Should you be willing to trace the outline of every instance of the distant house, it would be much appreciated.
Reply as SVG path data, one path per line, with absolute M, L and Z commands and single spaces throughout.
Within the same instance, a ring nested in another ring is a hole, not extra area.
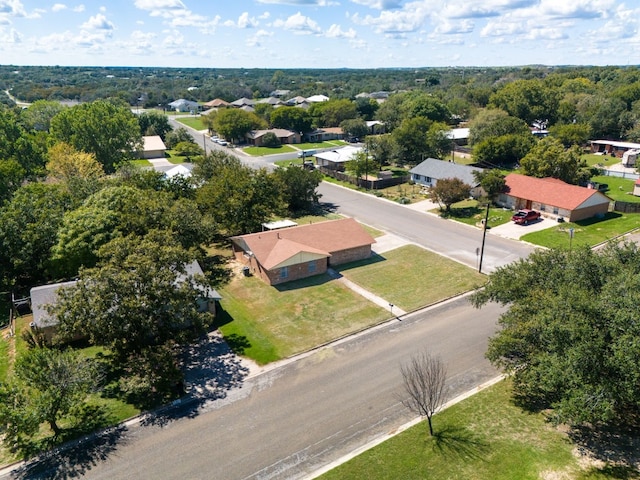
M 262 146 L 264 136 L 268 133 L 274 133 L 279 140 L 281 144 L 297 144 L 301 142 L 300 134 L 286 129 L 269 129 L 265 130 L 254 130 L 247 133 L 246 136 L 247 143 L 257 146 Z
M 590 142 L 591 144 L 591 149 L 592 153 L 597 153 L 605 155 L 613 155 L 621 159 L 626 151 L 630 150 L 635 150 L 640 149 L 640 143 L 625 142 L 609 140 L 594 140 Z
M 639 179 L 635 181 L 634 185 L 633 194 L 635 196 L 640 196 L 640 177 Z
M 222 108 L 230 106 L 230 104 L 222 99 L 217 98 L 213 100 L 205 103 L 204 102 L 204 106 L 210 109 L 213 108 Z
M 283 105 L 285 103 L 279 98 L 274 97 L 276 96 L 269 96 L 271 97 L 264 98 L 257 101 L 257 103 L 266 103 L 275 106 Z
M 439 180 L 446 179 L 456 178 L 471 186 L 470 196 L 476 198 L 482 195 L 482 190 L 479 184 L 475 179 L 473 172 L 477 171 L 482 173 L 483 169 L 432 158 L 428 158 L 416 166 L 409 170 L 412 180 L 417 184 L 427 187 L 432 187 L 436 185 Z
M 144 159 L 148 159 L 165 158 L 166 147 L 161 137 L 157 135 L 151 136 L 143 136 L 143 148 L 141 152 L 139 152 L 139 157 Z
M 236 100 L 230 103 L 230 105 L 237 108 L 246 107 L 252 107 L 256 104 L 255 100 L 244 97 L 241 98 Z
M 329 97 L 328 97 L 324 95 L 314 95 L 309 97 L 308 98 L 307 96 L 306 101 L 310 103 L 317 103 L 329 101 Z
M 350 161 L 356 158 L 357 155 L 364 150 L 360 147 L 346 146 L 336 150 L 323 152 L 315 154 L 316 164 L 321 167 L 325 167 L 332 170 L 344 171 L 346 162 Z
M 178 112 L 198 112 L 200 108 L 199 102 L 196 102 L 184 99 L 179 99 L 167 104 L 171 109 Z
M 371 245 L 376 241 L 353 219 L 348 218 L 265 231 L 231 238 L 235 258 L 244 265 L 254 274 L 270 285 L 275 285 L 324 273 L 331 266 L 369 258 L 371 254 Z
M 467 145 L 469 137 L 470 129 L 468 128 L 455 128 L 447 131 L 447 138 L 451 139 L 456 145 L 461 146 Z
M 31 307 L 33 315 L 33 319 L 30 325 L 31 328 L 43 334 L 48 341 L 52 339 L 54 335 L 59 321 L 47 311 L 48 306 L 56 304 L 58 292 L 62 289 L 68 288 L 77 285 L 77 280 L 34 287 L 30 290 Z M 200 286 L 201 297 L 197 300 L 198 304 L 198 310 L 201 312 L 210 312 L 215 314 L 217 302 L 221 301 L 221 297 L 217 291 L 205 285 Z M 198 262 L 194 261 L 189 264 L 185 265 L 185 273 L 177 277 L 176 283 L 183 281 L 188 277 L 201 276 L 203 272 Z
M 307 99 L 307 98 L 301 96 L 297 96 L 290 99 L 285 102 L 286 105 L 291 106 L 295 106 L 307 109 L 310 105 L 311 104 Z
M 501 206 L 513 209 L 534 209 L 550 216 L 559 217 L 572 222 L 606 214 L 610 209 L 611 198 L 595 189 L 582 187 L 568 184 L 560 180 L 552 178 L 535 178 L 519 174 L 511 173 L 504 178 L 506 184 L 504 193 L 500 194 L 497 201 Z
M 311 132 L 304 135 L 308 142 L 319 143 L 328 140 L 344 139 L 344 133 L 341 127 L 326 127 L 322 128 L 316 129 Z
M 165 177 L 169 179 L 180 176 L 184 178 L 189 178 L 192 174 L 191 170 L 186 166 L 181 164 L 175 166 L 164 172 Z

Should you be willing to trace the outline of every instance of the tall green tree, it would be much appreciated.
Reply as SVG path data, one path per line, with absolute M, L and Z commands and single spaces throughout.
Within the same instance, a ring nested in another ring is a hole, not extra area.
M 57 114 L 51 121 L 50 133 L 53 141 L 64 141 L 80 151 L 93 154 L 107 173 L 112 173 L 117 165 L 128 159 L 133 158 L 136 152 L 141 149 L 142 143 L 139 123 L 130 109 L 110 101 L 99 100 L 94 102 L 81 104 L 64 110 Z
M 503 192 L 506 184 L 505 179 L 505 175 L 496 169 L 488 169 L 486 170 L 475 170 L 472 172 L 475 179 L 480 185 L 484 191 L 487 197 L 490 201 L 495 202 L 499 194 Z
M 64 351 L 46 348 L 33 348 L 25 352 L 17 359 L 14 370 L 15 380 L 0 386 L 0 430 L 3 434 L 3 442 L 14 451 L 25 449 L 32 437 L 36 435 L 41 424 L 46 423 L 56 438 L 63 432 L 60 424 L 63 419 L 69 418 L 71 412 L 86 401 L 88 395 L 100 386 L 102 375 L 94 362 L 71 350 Z
M 407 118 L 391 134 L 395 144 L 395 155 L 398 163 L 402 165 L 416 165 L 429 156 L 430 150 L 427 140 L 427 133 L 431 124 L 429 120 L 423 117 Z
M 99 254 L 100 262 L 95 268 L 82 270 L 77 285 L 59 291 L 57 304 L 51 310 L 59 322 L 58 334 L 61 339 L 73 338 L 77 334 L 86 335 L 93 344 L 107 346 L 121 359 L 126 359 L 132 354 L 141 354 L 145 348 L 192 340 L 202 334 L 212 320 L 211 313 L 199 312 L 198 300 L 207 284 L 204 278 L 197 278 L 187 275 L 185 266 L 193 260 L 191 254 L 174 241 L 170 233 L 155 231 L 142 238 L 135 236 L 117 238 L 101 248 Z
M 493 364 L 511 374 L 514 382 L 514 396 L 522 404 L 534 410 L 552 409 L 548 414 L 552 420 L 574 423 L 628 422 L 640 413 L 640 327 L 637 321 L 637 305 L 640 298 L 640 251 L 635 243 L 617 244 L 611 243 L 598 253 L 586 247 L 569 250 L 537 251 L 525 259 L 501 268 L 490 275 L 488 284 L 473 295 L 472 302 L 477 308 L 492 300 L 508 307 L 499 319 L 500 329 L 490 340 L 487 356 Z
M 512 116 L 520 119 L 530 125 L 537 121 L 547 121 L 554 123 L 556 119 L 556 113 L 558 108 L 559 96 L 557 89 L 548 84 L 538 79 L 521 79 L 507 83 L 496 91 L 491 97 L 489 102 L 491 106 L 504 110 Z
M 65 108 L 60 102 L 48 100 L 38 100 L 34 102 L 27 108 L 21 111 L 20 115 L 20 119 L 23 124 L 28 130 L 32 130 L 48 132 L 50 128 L 50 124 L 52 119 Z
M 40 183 L 30 183 L 20 188 L 9 202 L 0 209 L 0 280 L 5 288 L 14 288 L 20 290 L 55 279 L 51 271 L 51 250 L 57 240 L 57 233 L 63 222 L 64 213 L 74 208 L 73 196 L 64 186 Z
M 266 122 L 253 113 L 234 108 L 228 108 L 218 111 L 213 122 L 215 131 L 227 140 L 236 141 L 244 139 L 245 135 L 252 130 L 266 127 Z
M 168 117 L 163 113 L 156 111 L 149 111 L 141 113 L 137 118 L 140 128 L 141 135 L 159 135 L 164 141 L 167 135 L 172 129 L 171 125 L 169 124 Z
M 294 166 L 287 168 L 279 168 L 272 174 L 282 183 L 282 197 L 289 212 L 296 214 L 303 212 L 312 212 L 317 208 L 320 195 L 317 191 L 318 186 L 322 180 L 322 174 L 316 170 L 312 171 Z
M 472 146 L 493 137 L 498 137 L 511 134 L 520 135 L 531 134 L 528 126 L 524 121 L 515 117 L 511 116 L 503 110 L 497 109 L 486 109 L 478 112 L 475 118 L 470 122 L 469 143 Z
M 587 167 L 586 161 L 582 157 L 582 153 L 579 147 L 576 146 L 566 150 L 560 141 L 552 137 L 546 137 L 537 142 L 525 157 L 520 162 L 520 166 L 523 174 L 540 178 L 551 177 L 556 178 L 571 184 L 577 184 L 589 180 L 591 174 Z
M 197 175 L 211 175 L 205 183 L 197 190 L 197 202 L 201 209 L 213 218 L 219 232 L 227 236 L 243 234 L 261 230 L 261 224 L 268 220 L 275 214 L 282 213 L 285 207 L 282 196 L 281 183 L 264 169 L 255 170 L 242 164 L 236 157 L 224 156 L 210 156 L 204 164 L 196 171 Z
M 471 189 L 471 186 L 465 183 L 461 180 L 457 178 L 445 178 L 437 181 L 436 185 L 429 189 L 429 196 L 432 200 L 445 207 L 446 212 L 450 212 L 451 205 L 469 197 Z
M 276 109 L 271 113 L 270 119 L 273 127 L 287 129 L 292 131 L 305 133 L 311 131 L 312 118 L 305 109 L 296 107 L 283 106 Z

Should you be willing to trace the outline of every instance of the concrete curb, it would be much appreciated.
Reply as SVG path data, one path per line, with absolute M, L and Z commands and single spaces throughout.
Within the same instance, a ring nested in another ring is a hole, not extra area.
M 367 451 L 412 427 L 424 421 L 424 417 L 419 417 L 399 427 L 395 430 L 379 437 L 333 462 L 321 468 L 302 478 L 305 480 L 312 480 Z M 440 411 L 444 410 L 501 381 L 505 378 L 505 375 L 500 375 L 480 385 L 475 388 L 456 397 L 444 404 Z

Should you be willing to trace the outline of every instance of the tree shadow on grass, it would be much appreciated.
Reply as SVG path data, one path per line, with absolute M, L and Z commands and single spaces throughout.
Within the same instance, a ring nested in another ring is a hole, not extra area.
M 433 443 L 433 450 L 446 457 L 464 459 L 484 459 L 489 449 L 487 444 L 480 439 L 480 437 L 464 427 L 449 426 L 434 432 Z
M 123 443 L 124 435 L 127 430 L 125 426 L 118 426 L 70 443 L 37 456 L 28 461 L 24 465 L 12 472 L 12 478 L 21 479 L 67 479 L 84 477 L 95 466 L 104 461 Z
M 605 426 L 599 427 L 584 426 L 572 428 L 569 432 L 569 437 L 576 446 L 581 455 L 605 463 L 602 467 L 593 465 L 590 470 L 605 475 L 609 478 L 621 479 L 636 478 L 640 475 L 640 428 L 635 428 L 624 426 Z

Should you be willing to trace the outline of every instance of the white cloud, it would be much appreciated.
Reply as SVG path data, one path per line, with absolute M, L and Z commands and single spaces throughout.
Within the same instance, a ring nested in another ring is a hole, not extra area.
M 107 19 L 105 15 L 101 14 L 97 14 L 97 15 L 90 17 L 91 18 L 80 27 L 88 30 L 114 30 L 115 28 L 114 24 Z
M 55 3 L 51 8 L 52 12 L 57 12 L 65 10 L 68 8 L 66 5 L 58 3 Z
M 469 19 L 464 19 L 458 21 L 452 22 L 445 20 L 437 24 L 437 26 L 434 31 L 435 34 L 446 34 L 444 35 L 471 33 L 474 29 L 474 22 Z
M 402 0 L 351 0 L 353 3 L 365 6 L 373 9 L 384 10 L 388 10 L 400 8 Z
M 273 36 L 273 33 L 262 29 L 260 29 L 253 35 L 247 38 L 246 43 L 247 47 L 258 47 L 262 45 L 262 39 Z
M 258 22 L 254 18 L 250 18 L 248 12 L 243 12 L 240 16 L 237 23 L 238 28 L 254 28 L 258 26 Z
M 352 39 L 356 37 L 356 33 L 354 29 L 350 28 L 350 29 L 346 31 L 342 31 L 341 27 L 336 24 L 332 24 L 329 29 L 325 32 L 325 36 L 329 38 L 347 38 Z
M 179 0 L 135 0 L 134 4 L 138 9 L 154 11 L 159 10 L 167 10 L 182 9 L 186 9 L 185 5 Z
M 257 18 L 264 20 L 270 18 L 270 12 L 266 11 Z
M 372 26 L 377 33 L 382 33 L 391 38 L 397 38 L 404 37 L 405 34 L 418 31 L 429 17 L 431 12 L 427 7 L 426 2 L 413 2 L 405 6 L 402 10 L 388 11 L 382 11 L 378 17 L 368 15 L 362 18 L 356 14 L 350 17 L 354 22 L 363 25 Z
M 16 30 L 12 28 L 8 29 L 0 29 L 0 45 L 5 44 L 18 44 L 22 43 L 22 35 Z
M 74 12 L 79 13 L 84 12 L 85 8 L 86 7 L 82 4 L 80 4 L 72 9 Z
M 27 16 L 26 12 L 23 5 L 21 1 L 17 0 L 0 0 L 0 16 L 25 17 Z
M 330 0 L 257 0 L 257 3 L 264 4 L 284 5 L 297 6 L 322 6 L 320 7 L 335 5 L 339 4 Z
M 283 28 L 298 34 L 321 34 L 322 31 L 317 22 L 303 15 L 299 12 L 289 17 L 285 21 L 278 19 L 272 25 L 277 28 Z

